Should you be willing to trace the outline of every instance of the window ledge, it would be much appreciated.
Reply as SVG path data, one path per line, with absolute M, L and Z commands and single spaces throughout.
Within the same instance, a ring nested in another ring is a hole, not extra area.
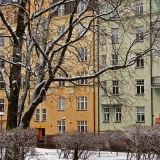
M 46 122 L 46 120 L 42 120 L 41 122 Z
M 57 110 L 60 111 L 66 111 L 64 110 Z
M 119 44 L 119 42 L 112 42 L 112 44 Z
M 135 69 L 144 69 L 144 66 L 140 67 L 135 67 Z
M 144 96 L 146 94 L 135 94 L 135 96 Z
M 116 121 L 113 123 L 123 123 L 120 121 Z
M 87 111 L 87 109 L 85 110 L 76 109 L 78 110 L 76 111 Z
M 41 122 L 39 120 L 35 120 L 34 122 Z
M 111 123 L 108 121 L 103 121 L 103 123 Z
M 145 121 L 136 121 L 136 123 L 145 123 Z

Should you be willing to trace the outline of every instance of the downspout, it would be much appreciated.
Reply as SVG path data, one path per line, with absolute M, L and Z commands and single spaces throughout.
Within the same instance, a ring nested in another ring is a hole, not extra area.
M 152 35 L 150 31 L 150 49 L 151 49 L 150 52 L 150 75 L 151 85 L 152 87 Z M 153 88 L 151 87 L 151 124 L 153 127 L 153 121 L 154 117 L 153 112 Z M 152 4 L 151 0 L 150 0 L 150 14 L 149 12 L 150 18 L 149 16 L 150 20 L 150 29 L 151 31 L 152 25 L 152 15 L 151 17 L 152 11 L 152 5 L 151 4 Z
M 94 118 L 93 116 L 94 120 L 94 134 L 96 134 L 96 110 L 95 112 L 96 108 L 95 110 L 96 104 L 96 93 L 95 84 L 95 80 L 94 78 L 93 87 L 94 92 L 93 97 L 93 106 L 94 106 L 93 110 L 93 114 Z M 95 42 L 95 34 L 93 31 L 93 67 L 95 71 L 95 45 L 96 47 Z M 95 21 L 94 19 L 93 23 L 94 29 L 95 27 Z M 93 14 L 94 16 L 94 12 L 93 10 Z
M 97 90 L 98 88 L 97 92 L 97 96 L 98 110 L 98 114 L 97 112 L 98 116 L 98 131 L 97 131 L 99 135 L 100 129 L 100 119 L 99 121 L 100 115 L 99 116 L 100 112 L 99 110 L 100 108 L 100 103 L 99 105 L 100 102 L 99 97 L 100 99 L 99 94 L 100 96 L 99 91 L 99 85 L 100 81 L 99 83 L 99 77 L 96 79 L 98 79 L 98 83 L 97 87 L 98 85 Z M 99 34 L 99 23 L 100 25 L 99 20 L 99 16 L 97 22 L 98 26 L 97 24 L 98 28 L 96 29 L 98 29 L 97 40 L 97 57 L 98 55 L 97 59 L 98 61 L 97 65 L 97 69 L 99 72 L 99 37 L 100 39 Z M 97 9 L 98 15 L 99 13 L 99 3 Z

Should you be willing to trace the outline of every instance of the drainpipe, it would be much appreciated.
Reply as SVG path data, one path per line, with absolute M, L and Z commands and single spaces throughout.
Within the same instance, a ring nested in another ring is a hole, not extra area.
M 99 121 L 100 115 L 99 116 L 100 113 L 99 108 L 100 110 L 100 103 L 99 105 L 100 102 L 99 97 L 100 99 L 99 94 L 100 96 L 99 92 L 99 88 L 100 90 L 99 85 L 100 81 L 99 80 L 99 76 L 98 78 L 98 85 L 96 86 L 98 86 L 97 90 L 98 88 L 97 94 L 98 92 L 97 96 L 98 110 L 98 114 L 97 112 L 98 116 L 98 131 L 97 131 L 99 135 L 100 129 L 100 119 Z M 97 22 L 98 26 L 97 24 L 98 28 L 98 32 L 97 37 L 98 35 L 97 40 L 97 44 L 98 42 L 97 49 L 97 55 L 98 57 L 97 56 L 98 61 L 97 65 L 97 69 L 99 72 L 99 37 L 100 39 L 99 35 L 100 37 L 99 32 L 99 23 L 100 25 L 99 20 L 99 16 Z M 98 15 L 99 13 L 99 4 L 98 6 Z
M 94 106 L 93 110 L 93 114 L 94 118 L 93 116 L 94 120 L 94 134 L 96 134 L 96 93 L 95 84 L 95 80 L 94 78 L 93 87 L 94 92 L 93 99 L 93 106 Z M 95 45 L 96 47 L 95 40 L 95 33 L 93 33 L 93 67 L 95 71 Z M 95 27 L 95 21 L 94 19 L 93 23 L 94 29 Z M 94 13 L 94 9 L 93 11 L 93 15 L 96 15 Z
M 153 88 L 151 87 L 151 124 L 153 127 L 153 121 L 154 117 L 153 112 Z M 150 74 L 151 85 L 152 87 L 152 50 L 150 50 Z M 150 16 L 150 30 L 152 26 L 152 14 L 151 16 L 152 12 L 152 5 L 151 4 L 152 4 L 151 0 L 150 0 L 150 14 L 149 12 Z M 152 48 L 152 35 L 150 31 L 150 49 Z

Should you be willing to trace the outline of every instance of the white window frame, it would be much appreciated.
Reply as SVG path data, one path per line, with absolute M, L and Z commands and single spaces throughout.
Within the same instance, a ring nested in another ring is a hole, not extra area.
M 122 108 L 120 107 L 116 107 L 115 110 L 115 121 L 117 122 L 121 122 L 122 118 Z
M 87 4 L 87 0 L 82 0 L 80 1 L 79 2 L 77 8 L 77 13 L 83 12 L 86 8 L 87 6 L 86 2 Z
M 41 121 L 44 122 L 46 122 L 46 110 L 47 109 L 43 108 L 41 109 L 42 113 L 41 112 L 42 117 Z
M 38 122 L 40 121 L 40 109 L 38 107 L 35 111 L 35 121 Z
M 119 81 L 117 80 L 113 80 L 112 83 L 113 95 L 118 95 L 119 93 Z
M 140 57 L 142 58 L 137 59 L 136 64 L 136 68 L 140 68 L 144 67 L 144 57 Z M 141 54 L 136 54 L 136 56 L 139 56 Z
M 138 107 L 136 108 L 137 112 L 137 122 L 145 122 L 145 107 Z
M 112 43 L 118 43 L 119 38 L 118 33 L 119 35 L 119 29 L 117 28 L 113 28 L 112 31 Z
M 143 0 L 136 0 L 135 4 L 136 10 L 136 14 L 141 15 L 143 14 Z
M 102 96 L 106 96 L 107 94 L 107 90 L 106 83 L 107 85 L 106 81 L 102 81 L 101 84 L 102 92 Z
M 143 26 L 137 26 L 136 29 L 136 40 L 141 41 L 145 40 L 144 39 L 144 35 L 143 37 L 144 30 Z
M 107 56 L 108 55 L 105 54 L 101 55 L 101 67 L 102 69 L 106 68 L 107 64 Z
M 86 85 L 87 83 L 87 79 L 83 79 L 83 78 L 77 81 L 77 83 L 81 85 Z M 85 72 L 78 72 L 78 76 L 82 77 L 83 76 L 87 75 L 87 73 Z
M 58 121 L 58 133 L 60 134 L 65 133 L 65 121 L 64 120 L 62 121 Z
M 104 122 L 109 122 L 109 120 L 110 108 L 108 107 L 104 107 Z
M 107 34 L 106 30 L 102 29 L 101 32 L 100 41 L 101 45 L 106 45 L 107 41 Z
M 4 34 L 0 34 L 0 46 L 4 46 L 5 44 L 5 39 Z
M 58 84 L 59 87 L 61 87 L 65 86 L 65 81 L 59 81 Z M 58 76 L 59 78 L 63 78 L 65 76 L 61 73 L 59 73 Z
M 58 16 L 63 16 L 65 13 L 65 5 L 63 4 L 59 6 L 58 11 Z
M 78 121 L 78 132 L 87 132 L 87 121 Z
M 141 95 L 142 94 L 143 96 L 144 92 L 144 80 L 136 80 L 136 94 Z
M 77 98 L 77 110 L 87 110 L 87 97 L 83 96 L 81 96 Z
M 85 23 L 80 23 L 77 25 L 77 37 L 81 37 L 83 35 L 83 36 L 86 36 L 86 34 L 83 33 L 86 31 L 86 24 Z M 84 34 L 84 35 L 83 34 Z
M 111 13 L 111 18 L 115 18 L 118 17 L 118 12 L 117 9 L 119 8 L 117 7 L 117 3 L 113 3 L 111 4 L 111 11 L 114 11 Z M 117 7 L 117 8 L 116 7 Z M 116 8 L 116 9 L 115 8 Z
M 0 68 L 4 68 L 5 66 L 5 61 L 4 61 L 1 59 L 0 60 Z M 0 55 L 1 58 L 4 58 L 6 57 L 4 55 Z
M 0 112 L 4 112 L 4 99 L 0 99 Z
M 64 28 L 65 30 L 64 26 L 65 25 L 61 26 L 58 26 L 58 36 L 62 35 L 64 32 Z M 64 35 L 63 37 L 60 39 L 64 39 Z
M 80 62 L 88 61 L 87 60 L 87 48 L 85 47 L 82 47 L 78 48 L 78 58 Z
M 2 76 L 0 76 L 0 90 L 5 88 L 5 84 L 3 80 Z
M 14 12 L 11 11 L 9 15 L 9 23 L 12 24 L 14 23 Z
M 65 110 L 65 98 L 63 97 L 59 97 L 58 100 L 58 110 Z
M 118 55 L 116 54 L 112 54 L 112 66 L 117 66 L 118 64 Z
M 63 57 L 61 58 L 62 51 L 63 50 L 58 51 L 57 54 L 58 60 L 60 60 L 60 58 L 62 59 L 62 63 L 64 63 L 64 57 Z

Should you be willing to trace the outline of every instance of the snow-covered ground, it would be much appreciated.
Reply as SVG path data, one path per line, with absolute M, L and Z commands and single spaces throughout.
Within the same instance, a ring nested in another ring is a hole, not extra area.
M 61 158 L 58 157 L 57 150 L 53 149 L 48 149 L 36 148 L 36 155 L 31 157 L 26 158 L 26 160 L 62 160 L 62 159 L 64 160 L 64 158 L 61 157 Z M 98 152 L 96 153 L 87 160 L 126 160 L 127 155 L 125 154 L 127 153 L 118 153 L 118 154 L 115 152 L 100 152 L 100 158 L 98 153 Z M 137 159 L 133 159 L 131 160 L 135 160 Z

